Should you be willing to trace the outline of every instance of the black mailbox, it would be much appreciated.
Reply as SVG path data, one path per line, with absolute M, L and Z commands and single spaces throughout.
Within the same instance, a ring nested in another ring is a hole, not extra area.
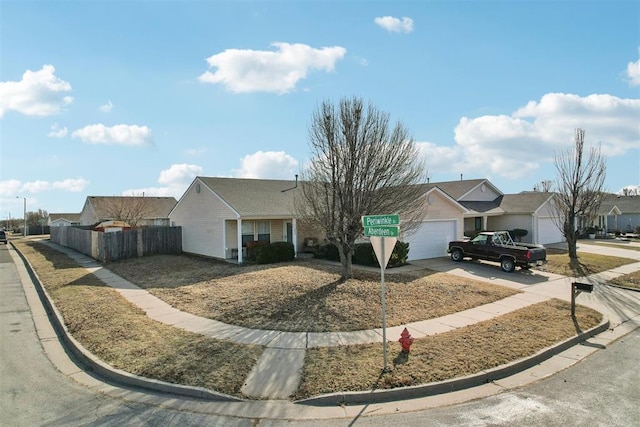
M 590 293 L 593 291 L 593 284 L 574 282 L 573 283 L 573 288 L 578 291 Z

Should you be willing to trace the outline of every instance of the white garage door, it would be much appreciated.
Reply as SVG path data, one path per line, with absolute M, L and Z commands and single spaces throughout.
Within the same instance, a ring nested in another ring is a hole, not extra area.
M 562 242 L 564 238 L 561 232 L 556 225 L 552 218 L 538 218 L 538 238 L 536 243 L 543 244 L 555 243 Z
M 452 220 L 448 221 L 433 221 L 423 222 L 419 229 L 406 240 L 409 242 L 409 251 L 408 260 L 434 258 L 447 255 L 448 242 L 456 239 L 456 222 Z

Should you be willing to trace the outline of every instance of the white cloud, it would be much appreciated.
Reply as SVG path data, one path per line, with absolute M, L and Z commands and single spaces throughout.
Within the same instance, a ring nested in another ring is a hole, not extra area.
M 65 94 L 72 90 L 71 85 L 55 76 L 55 68 L 51 65 L 44 65 L 41 70 L 35 72 L 30 70 L 25 71 L 20 81 L 12 81 L 0 82 L 0 118 L 7 111 L 13 110 L 28 116 L 44 116 L 53 115 L 61 112 L 64 107 L 72 102 L 73 98 Z
M 163 197 L 171 197 L 180 198 L 188 186 L 196 176 L 200 176 L 203 172 L 203 168 L 197 165 L 185 164 L 175 164 L 166 169 L 161 171 L 158 181 L 163 186 L 159 187 L 151 187 L 125 190 L 121 195 L 139 195 Z
M 626 72 L 627 78 L 629 85 L 634 86 L 640 86 L 640 58 L 637 62 L 629 62 L 627 66 Z M 640 53 L 640 48 L 639 51 Z
M 238 93 L 265 92 L 284 94 L 294 90 L 298 82 L 307 77 L 308 72 L 312 70 L 333 71 L 337 60 L 342 59 L 346 53 L 346 49 L 338 46 L 316 49 L 304 44 L 293 44 L 278 42 L 272 44 L 276 51 L 265 51 L 234 49 L 228 49 L 212 56 L 207 59 L 210 68 L 217 68 L 215 72 L 208 71 L 199 76 L 199 80 L 204 83 L 223 84 L 229 91 Z
M 83 178 L 77 178 L 75 179 L 66 179 L 61 181 L 57 181 L 52 184 L 52 188 L 71 192 L 80 192 L 84 190 L 88 185 L 89 181 Z
M 401 19 L 390 16 L 386 16 L 382 17 L 376 17 L 374 21 L 377 25 L 390 32 L 409 33 L 413 32 L 413 22 L 412 18 L 404 17 Z
M 117 145 L 138 146 L 143 146 L 152 144 L 153 142 L 151 129 L 145 126 L 129 125 L 122 124 L 109 127 L 102 124 L 94 124 L 77 130 L 72 133 L 72 137 L 81 139 L 84 143 L 97 144 Z
M 601 144 L 603 154 L 609 157 L 623 155 L 631 149 L 640 148 L 640 135 L 637 123 L 640 116 L 640 99 L 624 99 L 609 95 L 597 94 L 582 97 L 574 94 L 548 93 L 538 101 L 532 101 L 510 114 L 481 116 L 474 118 L 462 117 L 454 130 L 456 145 L 452 147 L 442 147 L 429 143 L 419 143 L 418 147 L 426 159 L 429 172 L 456 172 L 469 174 L 496 175 L 513 179 L 523 177 L 540 168 L 542 164 L 552 162 L 554 153 L 572 146 L 575 127 L 586 129 L 586 142 L 593 145 Z
M 48 137 L 55 138 L 59 138 L 57 139 L 63 138 L 67 135 L 68 131 L 66 127 L 60 128 L 58 124 L 59 123 L 55 123 L 51 126 L 51 130 L 47 135 Z
M 100 111 L 107 113 L 111 111 L 113 109 L 113 105 L 110 99 L 107 104 L 102 105 L 99 107 Z
M 21 181 L 13 179 L 10 180 L 0 181 L 0 197 L 14 197 L 18 196 L 22 185 Z
M 186 164 L 173 164 L 168 169 L 161 171 L 158 181 L 159 183 L 171 186 L 175 184 L 188 184 L 197 176 L 201 174 L 203 170 L 201 166 Z
M 90 182 L 83 178 L 78 178 L 74 179 L 67 179 L 60 181 L 48 182 L 50 181 L 39 180 L 28 182 L 22 182 L 18 180 L 14 180 L 0 181 L 0 196 L 4 197 L 11 196 L 22 196 L 26 193 L 33 194 L 53 190 L 59 190 L 71 192 L 82 192 L 88 185 Z
M 208 151 L 206 147 L 201 147 L 197 148 L 192 148 L 185 150 L 185 153 L 189 156 L 198 156 L 203 154 L 207 152 Z
M 276 152 L 271 151 L 269 152 L 258 151 L 258 152 L 248 155 L 242 158 L 240 168 L 233 171 L 234 176 L 240 178 L 259 178 L 282 179 L 291 179 L 299 170 L 298 162 L 296 159 L 282 151 Z

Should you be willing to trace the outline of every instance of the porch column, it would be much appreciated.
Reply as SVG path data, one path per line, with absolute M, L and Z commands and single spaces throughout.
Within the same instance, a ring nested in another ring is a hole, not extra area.
M 296 218 L 292 218 L 292 240 L 294 247 L 294 256 L 297 257 L 298 250 L 297 243 L 297 223 Z
M 488 230 L 487 228 L 488 218 L 487 216 L 483 216 L 482 219 L 482 230 L 486 231 Z
M 237 254 L 237 262 L 241 265 L 243 261 L 242 246 L 242 222 L 241 218 L 237 218 L 237 245 L 238 249 Z

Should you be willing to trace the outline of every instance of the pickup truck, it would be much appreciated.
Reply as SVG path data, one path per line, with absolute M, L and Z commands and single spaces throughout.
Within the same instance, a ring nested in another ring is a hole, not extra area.
M 493 232 L 481 232 L 473 239 L 469 241 L 455 241 L 449 242 L 448 249 L 452 260 L 456 262 L 460 262 L 466 257 L 470 258 L 500 262 L 502 270 L 506 272 L 513 272 L 516 266 L 526 269 L 535 266 L 539 266 L 546 263 L 546 250 L 543 245 L 538 245 L 522 243 L 515 243 L 507 231 L 495 231 Z

